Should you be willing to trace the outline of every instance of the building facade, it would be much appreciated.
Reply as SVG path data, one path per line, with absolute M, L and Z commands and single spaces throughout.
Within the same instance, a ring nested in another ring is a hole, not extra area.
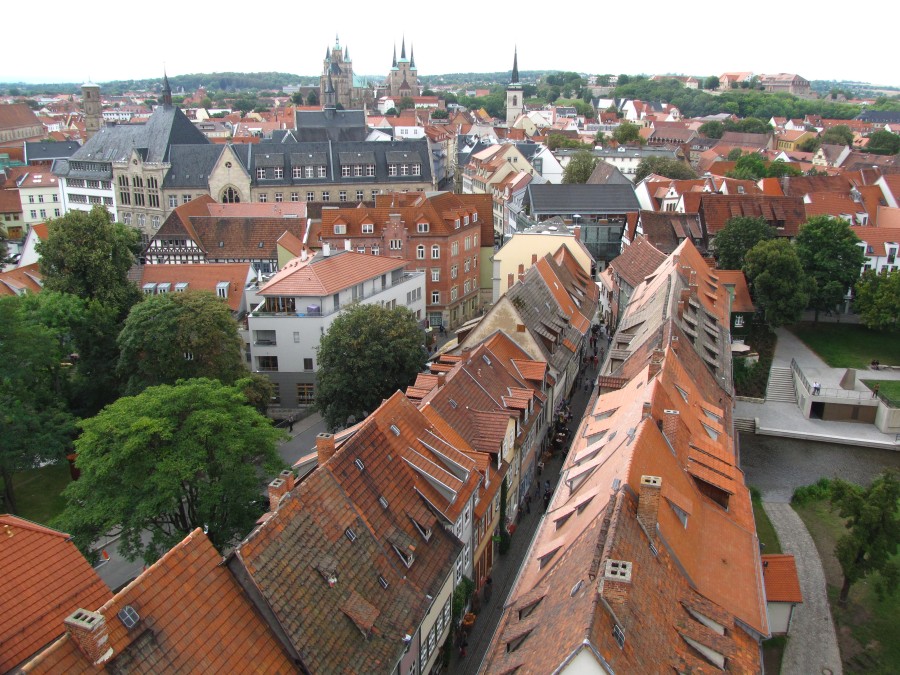
M 345 46 L 342 51 L 337 35 L 334 46 L 326 50 L 322 74 L 320 78 L 319 101 L 323 103 L 327 100 L 326 94 L 330 84 L 333 89 L 334 102 L 346 109 L 359 109 L 371 107 L 374 101 L 374 91 L 365 79 L 354 74 L 352 61 L 349 55 L 349 48 Z

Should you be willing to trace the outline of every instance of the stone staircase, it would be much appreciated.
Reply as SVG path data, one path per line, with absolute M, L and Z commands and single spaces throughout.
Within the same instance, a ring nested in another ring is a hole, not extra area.
M 755 434 L 756 432 L 756 420 L 751 418 L 739 418 L 735 417 L 733 420 L 733 424 L 735 433 L 741 432 Z
M 796 393 L 795 391 L 792 372 L 790 367 L 772 366 L 770 371 L 766 394 L 766 401 L 797 403 Z

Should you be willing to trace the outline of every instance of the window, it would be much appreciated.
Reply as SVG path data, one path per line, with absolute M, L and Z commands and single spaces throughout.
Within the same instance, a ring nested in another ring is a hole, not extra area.
M 299 193 L 293 191 L 290 195 L 290 201 L 293 202 L 299 202 Z
M 158 229 L 160 226 L 160 217 L 155 215 L 151 217 L 151 224 L 154 229 Z
M 357 190 L 356 193 L 356 200 L 359 201 L 363 201 L 364 199 L 364 191 L 362 190 Z
M 54 211 L 54 216 L 56 217 L 60 217 L 61 213 L 59 208 L 55 208 Z
M 380 255 L 380 248 L 377 244 L 373 244 L 371 247 L 371 254 L 376 256 Z
M 178 203 L 178 200 L 177 195 L 169 195 L 168 200 L 168 202 L 169 208 L 173 208 L 177 207 Z
M 277 179 L 282 179 L 283 177 L 283 168 L 281 167 L 274 167 L 274 178 Z
M 471 247 L 471 238 L 467 236 L 465 239 L 464 244 L 464 250 L 468 251 Z
M 365 246 L 359 246 L 356 248 L 356 252 L 360 254 L 365 254 Z
M 392 250 L 402 250 L 402 240 L 398 239 L 392 239 L 389 243 L 389 248 Z
M 347 192 L 346 190 L 342 190 L 340 191 L 339 192 L 339 201 L 342 202 L 347 202 Z
M 123 217 L 123 220 L 124 224 L 130 226 L 132 223 L 132 214 L 130 213 L 125 213 Z
M 259 195 L 259 202 L 262 203 L 267 203 L 268 199 L 268 195 L 264 193 L 263 193 Z
M 412 164 L 411 167 L 411 174 L 415 176 L 417 176 L 421 175 L 421 165 L 419 164 Z
M 320 166 L 319 165 L 317 174 L 319 178 L 325 178 L 326 176 L 326 166 Z
M 342 235 L 346 234 L 346 224 L 334 224 L 333 229 L 334 227 L 334 235 Z
M 292 167 L 292 178 L 294 179 L 298 179 L 302 178 L 302 167 L 297 166 L 293 166 L 295 167 Z
M 329 202 L 330 200 L 330 195 L 329 191 L 323 191 L 321 201 L 324 202 Z
M 468 273 L 470 270 L 470 262 L 467 258 L 464 262 L 464 273 Z
M 228 187 L 223 191 L 220 202 L 225 203 L 238 203 L 241 201 L 238 192 L 231 187 Z
M 400 167 L 400 175 L 403 176 L 407 176 L 409 173 L 409 166 L 406 164 L 401 164 Z
M 313 404 L 315 397 L 314 384 L 310 383 L 299 383 L 296 385 L 297 397 L 297 404 Z
M 182 204 L 186 204 L 190 202 L 191 200 L 191 195 L 189 194 L 182 194 Z
M 450 274 L 451 279 L 453 279 L 457 278 L 458 274 L 458 265 L 454 264 L 455 265 L 451 265 Z
M 266 169 L 264 168 L 257 168 L 256 173 L 257 180 L 258 179 L 265 179 L 266 177 Z
M 464 283 L 464 293 L 467 294 L 470 292 L 471 288 L 471 282 L 467 279 Z
M 440 280 L 440 268 L 432 268 L 431 271 L 431 281 L 434 282 L 439 282 Z
M 139 227 L 144 227 L 145 223 L 145 214 L 141 213 L 137 215 L 137 223 Z
M 450 294 L 450 298 L 451 302 L 457 301 L 456 300 L 458 296 L 458 286 L 455 286 L 451 288 Z
M 371 165 L 366 165 L 366 176 L 369 177 L 374 177 L 375 175 L 375 165 L 373 164 Z
M 469 217 L 467 214 L 464 218 L 463 224 L 464 226 L 468 226 L 469 224 Z
M 275 202 L 283 202 L 283 193 L 279 192 L 276 192 L 274 196 L 275 198 Z
M 374 232 L 374 224 L 372 223 L 363 223 L 362 226 L 362 233 L 365 234 L 373 234 Z
M 451 255 L 454 256 L 458 255 L 459 249 L 459 243 L 458 241 L 454 241 L 451 245 Z
M 416 258 L 419 259 L 425 259 L 425 246 L 423 245 L 418 245 L 416 249 Z
M 34 195 L 29 195 L 29 203 L 33 203 L 35 202 Z
M 440 247 L 437 245 L 432 245 L 431 250 L 431 258 L 434 259 L 438 259 L 440 256 Z
M 278 372 L 278 360 L 277 356 L 257 356 L 258 364 L 257 370 L 261 371 L 268 372 Z
M 315 198 L 314 192 L 307 192 L 306 195 L 306 201 L 309 202 L 313 202 Z
M 314 369 L 313 366 L 313 358 L 304 358 L 303 360 L 304 370 L 307 371 L 311 371 Z
M 432 291 L 431 296 L 431 304 L 440 304 L 440 291 Z
M 353 176 L 356 177 L 361 177 L 363 173 L 363 167 L 360 165 L 354 165 L 353 168 Z
M 460 220 L 457 218 L 455 221 L 455 229 L 459 229 L 460 225 Z
M 377 195 L 379 191 L 375 189 L 372 189 L 370 193 L 370 198 L 373 202 L 375 200 Z
M 397 174 L 397 165 L 395 164 L 392 164 L 388 165 L 388 175 L 391 176 L 396 176 Z
M 351 175 L 351 167 L 349 166 L 342 166 L 341 169 L 341 173 L 342 177 L 350 177 Z
M 305 177 L 308 178 L 313 178 L 314 176 L 314 172 L 315 170 L 313 166 L 306 166 L 305 169 Z
M 734 324 L 735 328 L 739 328 L 744 326 L 744 318 L 742 314 L 736 314 L 735 317 Z
M 425 222 L 419 222 L 421 223 L 417 223 L 417 232 L 420 233 L 428 233 L 429 231 L 429 223 Z

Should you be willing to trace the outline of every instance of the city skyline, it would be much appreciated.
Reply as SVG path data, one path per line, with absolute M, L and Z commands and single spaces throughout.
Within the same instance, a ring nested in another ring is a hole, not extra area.
M 888 41 L 871 41 L 857 62 L 846 51 L 811 41 L 798 45 L 795 33 L 783 38 L 775 28 L 785 5 L 771 0 L 760 0 L 745 17 L 733 9 L 729 15 L 706 12 L 685 14 L 686 23 L 652 20 L 658 13 L 671 18 L 675 7 L 653 0 L 625 17 L 596 11 L 552 13 L 560 25 L 539 22 L 534 14 L 504 15 L 501 21 L 482 16 L 465 17 L 424 6 L 401 16 L 367 11 L 363 21 L 353 15 L 369 6 L 350 0 L 346 12 L 334 13 L 328 7 L 310 6 L 297 15 L 301 30 L 279 29 L 273 34 L 271 24 L 292 26 L 291 21 L 278 22 L 294 6 L 275 4 L 251 29 L 232 13 L 214 13 L 207 7 L 161 0 L 150 13 L 142 7 L 90 15 L 90 24 L 73 30 L 71 24 L 47 22 L 40 26 L 42 48 L 34 48 L 32 31 L 18 31 L 7 36 L 6 54 L 26 53 L 28 58 L 7 58 L 0 66 L 0 82 L 50 83 L 144 79 L 169 75 L 222 72 L 285 72 L 303 76 L 318 76 L 326 50 L 338 36 L 342 47 L 347 47 L 358 75 L 377 76 L 388 73 L 395 44 L 398 52 L 405 36 L 407 51 L 414 47 L 420 78 L 453 73 L 482 73 L 510 71 L 514 48 L 518 49 L 520 70 L 559 70 L 595 74 L 677 74 L 705 76 L 737 71 L 797 73 L 809 80 L 851 80 L 886 86 L 900 85 Z M 831 35 L 832 19 L 824 14 L 802 17 L 803 36 Z M 59 0 L 48 0 L 42 7 L 52 16 L 71 10 Z M 90 48 L 86 32 L 100 42 Z M 15 20 L 18 6 L 4 12 Z M 345 16 L 354 16 L 352 25 L 345 25 Z

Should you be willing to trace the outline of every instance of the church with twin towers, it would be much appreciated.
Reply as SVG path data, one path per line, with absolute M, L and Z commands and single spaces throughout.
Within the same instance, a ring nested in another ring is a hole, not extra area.
M 405 96 L 416 97 L 421 94 L 412 44 L 408 56 L 404 37 L 402 41 L 400 55 L 398 59 L 395 44 L 391 67 L 383 84 L 379 85 L 371 85 L 365 78 L 354 73 L 348 46 L 341 46 L 337 35 L 334 45 L 327 49 L 320 81 L 320 101 L 327 101 L 326 94 L 334 93 L 334 102 L 345 109 L 372 109 L 379 98 L 384 97 L 399 99 Z

